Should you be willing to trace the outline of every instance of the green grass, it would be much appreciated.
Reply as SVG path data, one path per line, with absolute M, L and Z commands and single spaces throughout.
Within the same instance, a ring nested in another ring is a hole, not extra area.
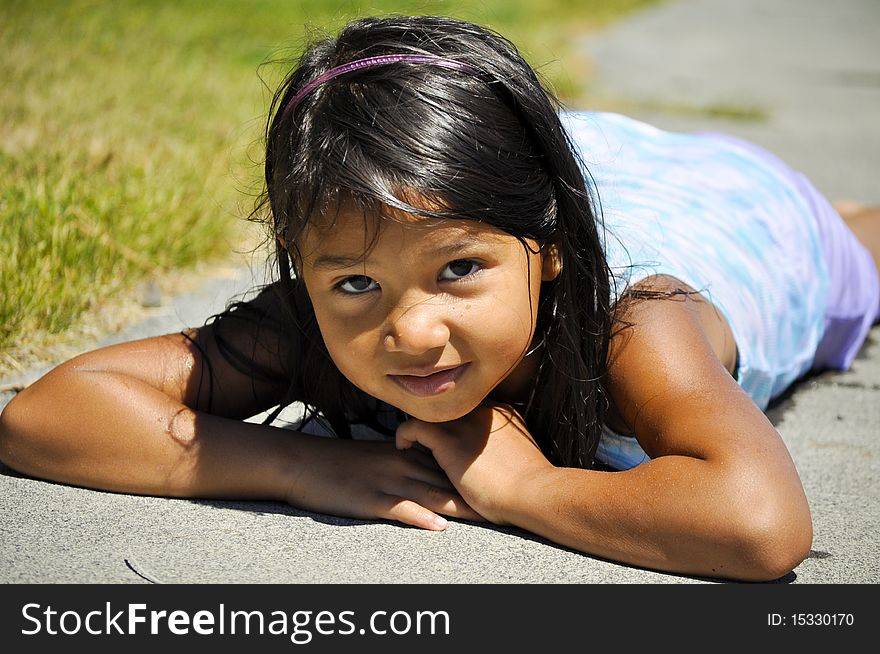
M 101 304 L 147 278 L 229 253 L 244 236 L 244 219 L 259 188 L 259 144 L 269 97 L 257 74 L 258 66 L 283 48 L 293 55 L 303 40 L 305 24 L 333 30 L 354 16 L 382 13 L 424 13 L 454 15 L 494 27 L 515 41 L 564 98 L 577 93 L 589 65 L 577 55 L 576 36 L 654 0 L 486 0 L 478 5 L 468 1 L 348 2 L 327 0 L 97 1 L 0 0 L 0 215 L 0 353 L 6 356 L 48 341 L 88 320 Z

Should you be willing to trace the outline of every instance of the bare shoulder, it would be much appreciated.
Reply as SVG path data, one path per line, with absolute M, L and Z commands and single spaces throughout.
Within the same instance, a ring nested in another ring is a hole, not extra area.
M 667 292 L 681 290 L 686 292 L 663 297 L 645 299 L 637 297 L 623 300 L 618 308 L 616 329 L 610 345 L 609 362 L 609 389 L 618 419 L 636 436 L 647 453 L 653 457 L 671 454 L 681 454 L 703 459 L 739 455 L 756 455 L 761 448 L 773 447 L 787 460 L 788 455 L 775 429 L 763 413 L 740 387 L 732 375 L 736 350 L 726 322 L 702 296 L 672 277 L 654 277 L 639 286 L 639 290 Z

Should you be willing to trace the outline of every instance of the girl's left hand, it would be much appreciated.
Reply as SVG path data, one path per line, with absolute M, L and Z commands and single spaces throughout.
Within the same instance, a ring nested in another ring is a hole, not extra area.
M 396 433 L 397 449 L 408 449 L 417 443 L 430 450 L 436 460 L 467 504 L 488 520 L 497 524 L 511 524 L 505 516 L 505 508 L 513 504 L 526 479 L 552 466 L 532 438 L 519 414 L 509 405 L 492 405 L 478 407 L 462 418 L 444 423 L 430 423 L 411 418 L 399 426 Z

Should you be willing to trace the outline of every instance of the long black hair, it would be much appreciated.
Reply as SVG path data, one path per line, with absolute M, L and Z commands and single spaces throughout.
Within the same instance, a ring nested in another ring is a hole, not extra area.
M 284 307 L 290 343 L 289 388 L 284 402 L 300 401 L 325 417 L 339 435 L 348 435 L 349 423 L 374 423 L 378 403 L 354 387 L 334 366 L 322 340 L 305 286 L 296 274 L 298 238 L 311 221 L 344 204 L 374 216 L 387 206 L 422 216 L 480 221 L 518 238 L 556 247 L 562 262 L 561 274 L 542 286 L 535 337 L 543 343 L 534 394 L 524 416 L 534 438 L 554 465 L 591 468 L 607 403 L 605 383 L 611 317 L 609 292 L 610 276 L 601 241 L 601 223 L 582 166 L 559 120 L 560 104 L 544 86 L 510 41 L 493 31 L 468 22 L 437 16 L 362 18 L 347 24 L 335 38 L 324 37 L 310 44 L 274 96 L 266 135 L 265 192 L 254 215 L 263 216 L 277 242 L 278 282 L 273 286 Z M 291 100 L 310 82 L 335 67 L 368 57 L 400 54 L 428 55 L 462 63 L 459 67 L 410 62 L 360 68 L 317 85 L 292 104 Z M 430 200 L 430 208 L 409 202 L 413 195 Z

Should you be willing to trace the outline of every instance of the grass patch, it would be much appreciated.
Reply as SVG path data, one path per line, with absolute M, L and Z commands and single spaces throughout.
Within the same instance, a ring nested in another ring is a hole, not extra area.
M 121 0 L 117 2 L 26 0 L 7 0 L 0 5 L 0 154 L 0 355 L 13 359 L 15 353 L 45 343 L 88 320 L 106 299 L 120 294 L 146 278 L 222 256 L 247 236 L 243 221 L 259 188 L 259 142 L 269 97 L 255 71 L 282 46 L 297 51 L 307 24 L 333 30 L 354 16 L 387 13 L 449 14 L 489 25 L 512 39 L 564 98 L 578 91 L 588 68 L 572 45 L 580 34 L 654 1 L 640 0 L 486 0 L 476 7 L 468 1 L 378 2 L 367 3 L 326 0 L 159 1 Z

